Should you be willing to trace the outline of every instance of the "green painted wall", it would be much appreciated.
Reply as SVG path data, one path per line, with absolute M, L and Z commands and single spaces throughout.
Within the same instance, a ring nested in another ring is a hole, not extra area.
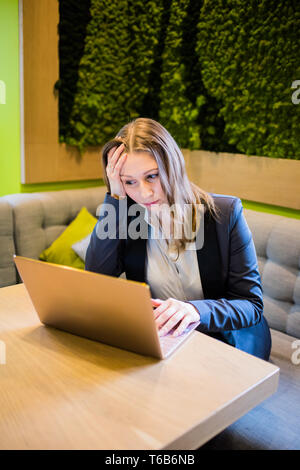
M 249 209 L 260 212 L 265 212 L 279 215 L 291 218 L 300 219 L 300 212 L 299 210 L 282 207 L 273 205 L 269 205 L 262 203 L 251 201 L 246 200 L 242 199 L 243 206 L 245 209 Z
M 20 192 L 20 123 L 19 100 L 19 79 L 18 12 L 18 0 L 0 0 L 0 79 L 2 86 L 2 90 L 5 86 L 5 103 L 0 102 L 0 196 L 6 194 Z
M 56 183 L 36 184 L 21 184 L 20 143 L 20 101 L 19 78 L 19 49 L 18 0 L 0 0 L 0 196 L 16 193 L 25 192 L 47 191 L 63 189 L 70 189 L 94 186 L 99 185 L 99 180 L 80 181 Z

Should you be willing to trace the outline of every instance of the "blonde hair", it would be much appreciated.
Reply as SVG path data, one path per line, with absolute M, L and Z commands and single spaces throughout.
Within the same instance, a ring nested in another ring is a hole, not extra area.
M 160 181 L 163 190 L 166 195 L 169 205 L 173 205 L 177 208 L 176 213 L 176 222 L 181 226 L 184 222 L 184 207 L 188 204 L 192 209 L 192 221 L 193 231 L 195 231 L 196 225 L 196 211 L 197 205 L 203 204 L 205 209 L 208 210 L 212 217 L 217 218 L 217 209 L 211 196 L 188 179 L 185 166 L 185 161 L 182 153 L 174 139 L 166 129 L 161 124 L 154 120 L 147 118 L 138 118 L 122 127 L 114 139 L 105 145 L 102 152 L 102 161 L 104 172 L 104 177 L 106 184 L 109 190 L 109 182 L 106 174 L 107 156 L 110 149 L 124 143 L 126 153 L 139 152 L 146 152 L 151 154 L 155 159 L 158 165 Z M 185 249 L 186 243 L 194 241 L 183 235 L 182 238 L 172 240 L 172 244 L 176 246 L 178 254 Z

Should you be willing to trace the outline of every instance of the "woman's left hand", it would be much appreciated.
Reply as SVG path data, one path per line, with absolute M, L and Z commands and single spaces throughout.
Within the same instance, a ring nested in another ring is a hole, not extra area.
M 158 328 L 160 337 L 165 335 L 176 326 L 177 327 L 173 334 L 175 336 L 179 335 L 192 323 L 199 321 L 200 317 L 199 313 L 193 305 L 173 298 L 168 298 L 167 300 L 155 299 L 151 299 L 154 310 L 156 324 Z

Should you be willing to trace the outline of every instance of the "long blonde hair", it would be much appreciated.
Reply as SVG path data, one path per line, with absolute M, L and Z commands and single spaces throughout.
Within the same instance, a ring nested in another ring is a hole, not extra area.
M 212 196 L 188 180 L 185 165 L 185 161 L 182 153 L 174 139 L 166 129 L 161 124 L 154 120 L 147 118 L 138 118 L 122 127 L 114 139 L 105 145 L 102 152 L 102 161 L 104 173 L 104 177 L 106 184 L 109 190 L 109 182 L 106 174 L 107 156 L 110 149 L 115 146 L 124 143 L 126 153 L 139 152 L 146 152 L 151 154 L 155 159 L 158 165 L 160 181 L 163 190 L 167 197 L 168 202 L 170 206 L 174 205 L 177 209 L 176 214 L 177 223 L 181 226 L 184 222 L 184 218 L 185 214 L 183 208 L 188 204 L 192 209 L 192 218 L 193 232 L 196 227 L 196 212 L 197 205 L 203 204 L 205 209 L 208 210 L 212 217 L 217 218 L 217 210 Z M 176 246 L 178 254 L 185 249 L 186 243 L 193 241 L 184 235 L 181 238 L 172 240 L 173 246 Z

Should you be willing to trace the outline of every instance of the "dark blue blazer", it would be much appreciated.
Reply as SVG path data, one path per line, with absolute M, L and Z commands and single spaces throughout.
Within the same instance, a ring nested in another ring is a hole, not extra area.
M 263 303 L 261 281 L 258 270 L 256 253 L 251 233 L 243 214 L 242 202 L 238 198 L 231 196 L 211 194 L 219 211 L 219 216 L 217 221 L 206 211 L 204 222 L 204 243 L 202 248 L 197 251 L 197 256 L 203 292 L 204 299 L 188 301 L 200 312 L 200 324 L 198 330 L 223 341 L 239 349 L 266 360 L 270 357 L 271 339 L 268 325 L 263 315 Z M 126 231 L 129 225 L 138 216 L 134 214 L 124 218 L 125 212 L 120 215 L 121 203 L 128 208 L 135 202 L 128 197 L 125 201 L 120 202 L 107 193 L 104 202 L 101 207 L 99 219 L 93 232 L 86 256 L 85 269 L 91 271 L 114 276 L 118 276 L 124 271 L 128 279 L 147 283 L 145 268 L 147 236 L 143 235 L 136 239 L 128 238 Z M 96 232 L 100 224 L 104 224 L 107 213 L 105 209 L 105 204 L 112 204 L 116 213 L 117 226 L 115 239 L 99 239 Z M 148 224 L 144 221 L 143 217 L 139 217 L 140 234 L 148 234 Z M 145 209 L 139 206 L 142 214 Z

